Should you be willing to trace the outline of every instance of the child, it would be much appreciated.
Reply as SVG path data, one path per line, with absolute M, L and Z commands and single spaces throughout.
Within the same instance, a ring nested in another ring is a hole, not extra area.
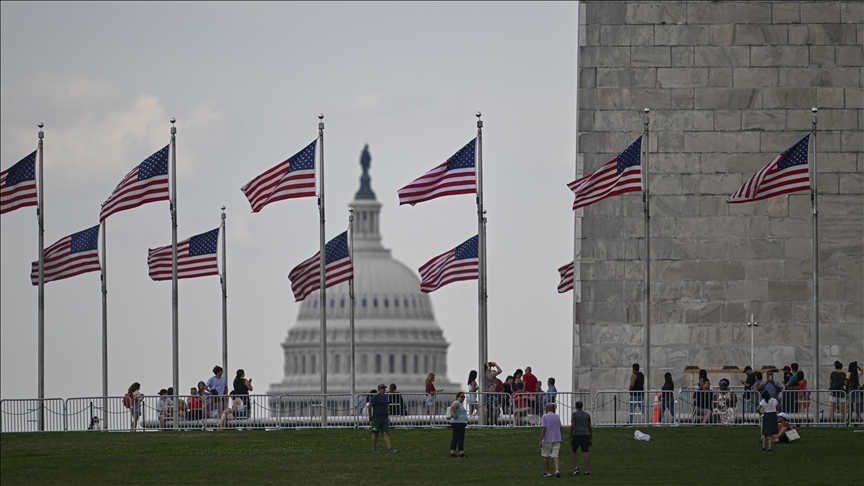
M 762 451 L 765 452 L 765 445 L 768 444 L 768 452 L 772 454 L 773 437 L 778 434 L 777 406 L 778 404 L 777 400 L 771 397 L 768 391 L 763 391 L 761 396 L 762 398 L 757 408 L 757 412 L 763 413 L 762 418 L 762 425 L 761 429 L 762 439 Z

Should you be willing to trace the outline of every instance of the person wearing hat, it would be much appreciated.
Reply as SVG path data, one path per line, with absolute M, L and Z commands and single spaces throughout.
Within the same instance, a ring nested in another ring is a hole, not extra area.
M 377 386 L 377 394 L 370 398 L 368 410 L 372 433 L 372 452 L 377 454 L 377 442 L 379 433 L 383 433 L 385 443 L 390 453 L 395 453 L 399 451 L 391 446 L 389 431 L 389 415 L 388 410 L 389 404 L 389 400 L 386 395 L 387 387 L 383 382 Z
M 778 432 L 772 439 L 773 443 L 781 442 L 784 443 L 790 443 L 790 441 L 786 434 L 786 432 L 794 428 L 788 420 L 787 414 L 783 412 L 777 413 L 778 427 Z
M 752 387 L 757 381 L 757 377 L 751 366 L 745 366 L 744 371 L 746 378 L 745 380 L 739 380 L 739 384 L 744 385 L 745 394 L 744 392 L 744 400 L 743 404 L 745 412 L 755 412 L 756 403 L 758 402 L 758 394 L 751 393 Z
M 164 428 L 164 424 L 165 418 L 169 416 L 171 412 L 171 407 L 172 403 L 168 396 L 168 390 L 162 388 L 158 393 L 158 399 L 155 407 L 159 417 L 159 428 Z
M 734 424 L 734 413 L 736 402 L 736 395 L 728 389 L 729 381 L 723 377 L 718 383 L 720 390 L 714 395 L 714 404 L 713 413 L 718 419 L 721 424 L 728 425 Z

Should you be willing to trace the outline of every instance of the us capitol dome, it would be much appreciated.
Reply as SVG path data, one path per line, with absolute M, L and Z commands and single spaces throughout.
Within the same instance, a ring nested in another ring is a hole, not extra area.
M 355 310 L 355 393 L 365 393 L 376 388 L 379 383 L 395 383 L 401 393 L 424 393 L 427 372 L 436 374 L 435 388 L 444 388 L 446 394 L 460 390 L 461 385 L 450 382 L 447 377 L 447 352 L 449 345 L 435 319 L 431 299 L 420 291 L 420 280 L 411 269 L 391 256 L 391 251 L 382 246 L 380 230 L 380 204 L 371 188 L 368 172 L 371 160 L 367 144 L 361 156 L 362 175 L 360 188 L 349 206 L 354 209 L 354 239 L 353 250 Z M 271 384 L 269 393 L 320 393 L 320 292 L 314 291 L 301 303 L 296 322 L 282 344 L 285 357 L 282 382 Z M 349 393 L 349 321 L 350 303 L 347 281 L 327 289 L 327 389 L 328 393 Z

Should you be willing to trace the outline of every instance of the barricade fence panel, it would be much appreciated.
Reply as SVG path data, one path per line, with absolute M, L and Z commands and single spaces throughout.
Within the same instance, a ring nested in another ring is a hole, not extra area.
M 0 432 L 37 432 L 42 431 L 57 432 L 66 430 L 66 413 L 64 399 L 55 398 L 51 399 L 8 399 L 0 400 L 0 414 L 2 418 L 0 422 Z
M 862 407 L 864 407 L 864 390 L 853 390 L 849 392 L 847 400 L 848 406 L 848 419 L 847 423 L 851 425 L 864 425 L 864 421 L 862 421 Z
M 66 417 L 66 431 L 110 431 L 131 430 L 134 421 L 135 401 L 130 397 L 82 397 L 67 399 L 65 403 Z M 139 424 L 140 422 L 140 410 L 139 412 Z
M 594 397 L 592 411 L 592 422 L 599 426 L 623 426 L 632 425 L 647 426 L 655 423 L 655 414 L 657 424 L 676 424 L 681 411 L 677 405 L 674 392 L 658 390 L 637 391 L 621 390 L 597 391 Z

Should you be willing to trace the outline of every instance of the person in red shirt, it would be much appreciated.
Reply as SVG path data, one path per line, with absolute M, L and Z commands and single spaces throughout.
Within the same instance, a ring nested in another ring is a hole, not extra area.
M 517 389 L 512 395 L 513 405 L 514 408 L 513 412 L 514 426 L 519 426 L 519 415 L 526 416 L 531 413 L 533 406 L 534 398 L 532 393 L 526 391 L 524 387 L 524 383 L 515 384 Z
M 536 391 L 536 387 L 539 381 L 536 376 L 532 374 L 532 368 L 529 366 L 525 368 L 525 371 L 522 377 L 522 382 L 524 386 L 525 391 L 532 393 Z

